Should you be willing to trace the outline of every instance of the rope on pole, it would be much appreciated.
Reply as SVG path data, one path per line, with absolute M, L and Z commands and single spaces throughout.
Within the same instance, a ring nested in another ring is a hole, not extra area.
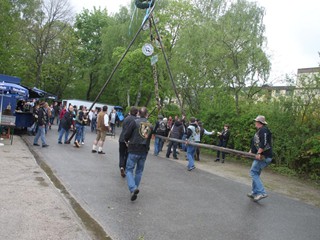
M 111 80 L 116 71 L 123 60 L 127 54 L 131 47 L 142 30 L 145 23 L 149 18 L 154 9 L 154 8 L 155 7 L 151 8 L 149 15 L 145 18 L 142 24 L 138 30 L 134 37 L 129 44 L 126 50 L 123 54 L 122 56 L 117 63 L 107 80 L 101 89 L 94 101 L 90 107 L 88 111 L 90 112 L 95 104 L 98 100 L 107 86 Z
M 154 25 L 156 34 L 157 34 L 158 40 L 160 44 L 161 49 L 165 60 L 169 75 L 174 89 L 175 94 L 177 98 L 179 105 L 181 109 L 181 112 L 184 113 L 183 107 L 178 94 L 176 86 L 174 82 L 171 70 L 169 64 L 166 54 L 164 50 L 164 47 L 159 33 L 155 22 L 153 16 L 151 16 L 151 18 L 153 25 Z

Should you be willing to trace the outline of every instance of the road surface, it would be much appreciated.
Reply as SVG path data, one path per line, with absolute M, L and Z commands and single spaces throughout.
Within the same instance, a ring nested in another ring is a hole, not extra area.
M 174 160 L 152 155 L 152 150 L 148 155 L 138 197 L 135 202 L 131 202 L 125 179 L 120 176 L 118 165 L 118 143 L 117 138 L 107 136 L 104 148 L 105 156 L 91 153 L 92 143 L 96 135 L 87 129 L 85 143 L 81 148 L 76 148 L 71 145 L 57 144 L 58 132 L 54 125 L 47 135 L 48 148 L 32 146 L 33 136 L 24 137 L 31 147 L 50 167 L 66 188 L 89 214 L 100 224 L 113 240 L 150 240 L 194 240 L 198 239 L 219 240 L 303 240 L 320 240 L 320 209 L 269 191 L 269 197 L 256 203 L 249 199 L 246 195 L 250 190 L 249 186 L 197 169 L 190 172 L 186 169 L 187 164 L 182 153 L 179 161 L 186 164 L 180 164 Z

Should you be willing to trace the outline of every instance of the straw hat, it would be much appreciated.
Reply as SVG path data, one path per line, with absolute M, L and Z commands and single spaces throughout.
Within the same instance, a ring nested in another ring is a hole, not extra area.
M 254 121 L 259 122 L 265 125 L 267 125 L 268 124 L 265 119 L 265 116 L 259 115 L 254 119 Z

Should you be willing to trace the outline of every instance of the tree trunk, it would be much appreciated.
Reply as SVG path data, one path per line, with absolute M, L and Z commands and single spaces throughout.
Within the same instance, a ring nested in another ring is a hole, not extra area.
M 130 107 L 131 106 L 130 101 L 130 91 L 128 88 L 127 93 L 127 106 Z
M 154 82 L 155 90 L 156 104 L 157 102 L 158 113 L 160 112 L 161 108 L 161 106 L 159 94 L 159 86 L 158 81 L 157 70 L 156 65 L 155 63 L 152 67 L 153 73 Z
M 135 106 L 139 106 L 141 98 L 141 93 L 143 80 L 141 76 L 140 80 L 139 89 L 137 94 Z
M 89 84 L 88 89 L 86 95 L 86 100 L 89 100 L 90 98 L 91 93 L 93 86 L 94 76 L 93 72 L 90 72 L 89 77 Z
M 152 98 L 153 92 L 151 91 L 148 97 L 146 102 L 145 107 L 148 107 Z M 149 108 L 149 110 L 150 110 L 150 109 Z
M 239 95 L 237 90 L 235 93 L 235 98 L 236 110 L 238 117 L 240 114 L 239 99 Z

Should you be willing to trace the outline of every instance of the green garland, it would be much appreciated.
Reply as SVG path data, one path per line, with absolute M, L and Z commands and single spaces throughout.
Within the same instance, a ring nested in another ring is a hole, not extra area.
M 136 7 L 141 9 L 145 9 L 149 8 L 149 5 L 151 1 L 151 6 L 152 8 L 154 4 L 154 0 L 136 0 L 135 3 Z

